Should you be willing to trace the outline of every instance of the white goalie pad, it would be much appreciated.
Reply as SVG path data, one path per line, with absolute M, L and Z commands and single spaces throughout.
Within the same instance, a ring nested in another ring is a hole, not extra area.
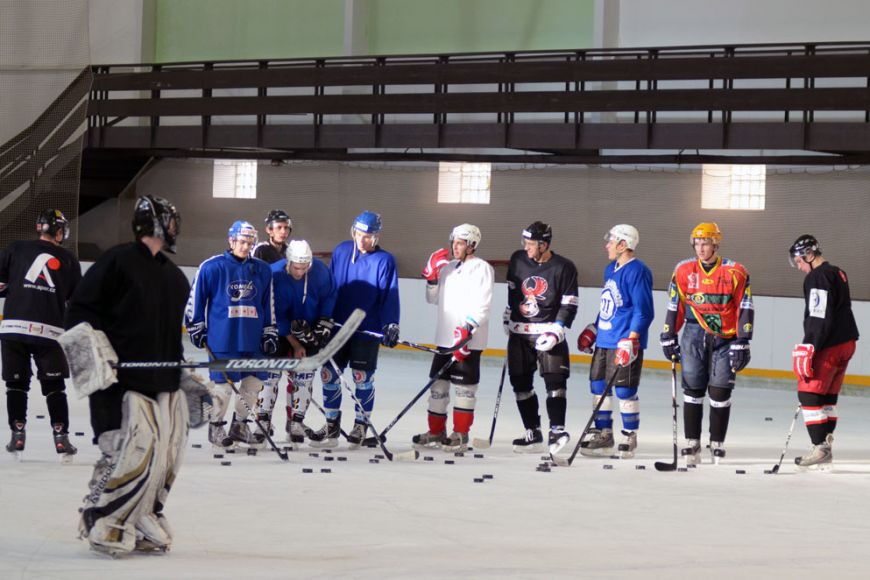
M 214 405 L 212 394 L 214 384 L 188 369 L 183 369 L 180 378 L 180 388 L 185 396 L 189 415 L 189 428 L 198 428 L 210 421 L 213 413 Z
M 68 364 L 73 386 L 79 398 L 83 398 L 93 393 L 104 389 L 117 382 L 117 373 L 112 365 L 118 363 L 118 357 L 104 332 L 94 329 L 88 322 L 83 322 L 66 331 L 58 338 L 58 342 L 65 354 Z

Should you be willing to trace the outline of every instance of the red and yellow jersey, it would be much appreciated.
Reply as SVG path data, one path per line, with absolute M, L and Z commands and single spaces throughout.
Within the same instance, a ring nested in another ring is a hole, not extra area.
M 694 318 L 708 333 L 725 338 L 752 338 L 754 313 L 748 272 L 742 265 L 729 259 L 717 257 L 717 261 L 708 272 L 698 259 L 690 259 L 680 262 L 676 267 L 669 286 L 669 300 L 663 332 L 677 334 L 686 320 Z

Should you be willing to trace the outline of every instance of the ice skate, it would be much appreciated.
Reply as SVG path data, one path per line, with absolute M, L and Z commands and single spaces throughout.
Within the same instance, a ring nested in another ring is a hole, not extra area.
M 710 446 L 712 458 L 712 464 L 718 465 L 722 459 L 724 459 L 726 452 L 724 447 L 724 443 L 719 441 L 711 441 Z
M 569 433 L 562 428 L 551 428 L 548 437 L 548 446 L 550 455 L 553 456 L 563 449 L 570 439 Z
M 251 434 L 251 446 L 258 448 L 265 448 L 266 442 L 266 433 L 271 437 L 274 433 L 271 423 L 271 415 L 267 413 L 257 413 L 257 419 L 258 425 L 254 422 L 255 429 Z
M 304 426 L 302 418 L 297 418 L 295 415 L 286 425 L 285 430 L 287 434 L 287 441 L 294 445 L 300 444 L 304 442 L 307 432 L 311 430 Z
M 614 442 L 612 429 L 608 428 L 590 430 L 591 437 L 581 443 L 580 453 L 585 456 L 592 457 L 601 457 L 611 455 L 614 446 Z
M 622 434 L 624 438 L 623 442 L 618 445 L 618 453 L 621 459 L 632 459 L 635 455 L 635 450 L 637 446 L 637 433 L 634 431 L 630 431 L 622 430 Z
M 686 461 L 687 465 L 696 465 L 700 463 L 701 455 L 701 447 L 699 439 L 687 439 L 687 446 L 681 450 L 681 455 Z
M 226 421 L 221 421 L 217 422 L 209 422 L 208 440 L 216 450 L 221 450 L 232 445 L 232 441 L 228 437 L 225 429 Z
M 309 445 L 315 448 L 334 448 L 338 446 L 339 435 L 341 431 L 340 426 L 341 413 L 337 417 L 332 419 L 327 419 L 325 424 L 318 430 L 307 433 L 310 440 Z
M 803 456 L 795 458 L 795 463 L 801 471 L 829 471 L 833 468 L 832 461 L 832 443 L 833 439 L 832 434 L 828 434 L 824 443 L 812 447 L 809 453 Z
M 349 445 L 349 449 L 358 449 L 364 440 L 367 429 L 367 424 L 358 422 L 355 422 L 353 427 L 350 433 L 348 433 L 346 439 Z
M 62 463 L 67 464 L 72 462 L 74 457 L 77 452 L 77 448 L 69 441 L 68 431 L 65 430 L 61 424 L 53 426 L 53 438 L 56 451 L 59 456 Z
M 442 448 L 445 452 L 464 452 L 468 450 L 468 442 L 469 440 L 468 433 L 453 432 L 450 436 L 443 439 L 441 444 Z
M 6 446 L 6 450 L 14 456 L 16 460 L 22 460 L 26 441 L 25 422 L 15 422 L 13 428 L 10 441 Z
M 412 442 L 416 448 L 440 448 L 443 441 L 448 440 L 446 432 L 432 433 L 428 431 L 423 433 L 412 436 Z
M 527 429 L 524 435 L 513 440 L 513 451 L 516 453 L 541 453 L 543 446 L 543 438 L 540 428 L 536 428 L 532 429 Z

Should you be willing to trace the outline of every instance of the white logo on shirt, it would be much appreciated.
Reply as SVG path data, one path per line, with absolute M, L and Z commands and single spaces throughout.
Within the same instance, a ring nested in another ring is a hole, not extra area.
M 30 284 L 23 284 L 24 287 L 52 292 L 55 292 L 55 284 L 50 272 L 59 270 L 61 266 L 60 260 L 51 254 L 47 253 L 41 253 L 36 258 L 26 273 L 24 277 Z
M 810 317 L 825 318 L 825 315 L 827 303 L 828 291 L 814 288 L 810 290 L 810 292 L 808 304 Z

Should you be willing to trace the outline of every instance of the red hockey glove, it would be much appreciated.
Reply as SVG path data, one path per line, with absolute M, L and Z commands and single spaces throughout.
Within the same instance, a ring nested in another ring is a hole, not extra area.
M 800 381 L 806 382 L 813 377 L 813 372 L 812 361 L 815 350 L 814 345 L 810 344 L 799 344 L 794 347 L 792 354 L 793 360 L 793 372 Z
M 453 346 L 462 345 L 459 349 L 455 350 L 452 355 L 453 359 L 457 362 L 461 362 L 467 358 L 471 353 L 470 349 L 468 348 L 467 343 L 470 341 L 472 332 L 468 325 L 464 324 L 455 328 L 453 332 L 454 339 Z
M 618 366 L 627 366 L 637 358 L 640 347 L 638 338 L 626 338 L 618 340 L 617 347 L 614 359 L 614 363 Z
M 597 338 L 597 326 L 594 324 L 589 324 L 584 329 L 579 336 L 577 342 L 577 347 L 580 352 L 588 354 L 591 354 Z
M 421 274 L 428 282 L 433 283 L 437 282 L 439 277 L 440 271 L 449 261 L 449 250 L 445 248 L 437 250 L 431 254 Z

